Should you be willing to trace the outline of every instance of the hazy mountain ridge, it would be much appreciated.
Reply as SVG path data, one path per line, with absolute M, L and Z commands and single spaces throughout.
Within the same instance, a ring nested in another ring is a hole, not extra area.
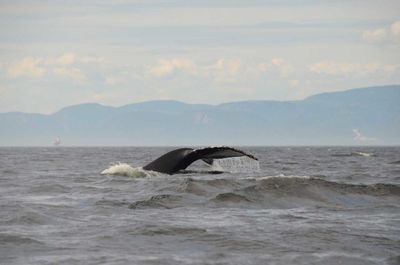
M 372 144 L 400 144 L 400 85 L 391 86 L 362 88 L 338 92 L 318 94 L 299 101 L 246 101 L 225 103 L 220 105 L 190 104 L 177 101 L 161 100 L 129 104 L 119 107 L 112 107 L 94 103 L 83 104 L 66 107 L 50 115 L 23 113 L 0 113 L 0 145 L 51 145 L 53 139 L 59 135 L 63 145 L 205 145 L 209 144 L 258 145 L 299 145 Z

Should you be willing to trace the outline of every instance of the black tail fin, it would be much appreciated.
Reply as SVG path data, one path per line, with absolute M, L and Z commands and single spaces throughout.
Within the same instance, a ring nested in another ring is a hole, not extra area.
M 168 174 L 173 174 L 180 170 L 186 169 L 187 167 L 195 161 L 201 159 L 210 165 L 214 159 L 219 159 L 231 157 L 237 157 L 246 156 L 254 160 L 258 160 L 256 157 L 241 150 L 230 147 L 224 146 L 220 146 L 218 147 L 208 147 L 199 149 L 185 148 L 177 149 L 169 152 L 160 157 L 142 168 L 146 170 L 150 170 Z

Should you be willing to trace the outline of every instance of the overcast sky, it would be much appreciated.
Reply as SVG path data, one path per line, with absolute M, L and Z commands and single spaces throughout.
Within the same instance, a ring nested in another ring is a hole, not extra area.
M 173 99 L 191 103 L 217 103 L 252 99 L 285 100 L 301 99 L 316 93 L 360 87 L 400 83 L 400 1 L 360 1 L 311 1 L 306 0 L 294 1 L 277 0 L 273 1 L 227 1 L 163 1 L 159 0 L 127 1 L 4 1 L 0 1 L 0 112 L 15 111 L 50 113 L 68 105 L 90 102 L 116 106 L 142 101 L 160 99 Z

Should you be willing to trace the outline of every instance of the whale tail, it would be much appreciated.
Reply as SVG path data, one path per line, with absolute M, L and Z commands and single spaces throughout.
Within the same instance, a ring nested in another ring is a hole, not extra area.
M 202 160 L 208 164 L 212 164 L 214 159 L 219 159 L 233 157 L 237 157 L 246 156 L 254 160 L 258 160 L 256 157 L 241 150 L 230 147 L 224 146 L 218 147 L 208 147 L 199 149 L 187 148 L 182 148 L 171 151 L 163 155 L 147 165 L 143 167 L 146 170 L 150 170 L 168 174 L 173 174 L 179 171 L 185 169 L 191 164 L 197 160 Z

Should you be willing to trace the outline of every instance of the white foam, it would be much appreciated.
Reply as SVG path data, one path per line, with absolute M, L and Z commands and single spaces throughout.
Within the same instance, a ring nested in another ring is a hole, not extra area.
M 260 166 L 258 161 L 245 156 L 241 157 L 232 157 L 220 159 L 214 159 L 212 164 L 211 166 L 213 170 L 217 171 L 221 171 L 233 173 L 260 172 Z
M 296 179 L 311 179 L 313 178 L 309 176 L 293 175 L 288 175 L 280 174 L 278 175 L 273 176 L 255 177 L 249 177 L 246 179 L 256 179 L 261 180 L 270 179 L 279 178 Z
M 149 177 L 153 176 L 157 176 L 160 174 L 157 172 L 144 170 L 142 167 L 133 167 L 128 164 L 119 162 L 117 163 L 112 165 L 108 168 L 102 171 L 101 174 L 104 175 L 117 175 L 133 177 L 138 178 Z
M 352 156 L 353 155 L 359 156 L 370 157 L 375 155 L 373 153 L 359 152 L 352 152 Z

